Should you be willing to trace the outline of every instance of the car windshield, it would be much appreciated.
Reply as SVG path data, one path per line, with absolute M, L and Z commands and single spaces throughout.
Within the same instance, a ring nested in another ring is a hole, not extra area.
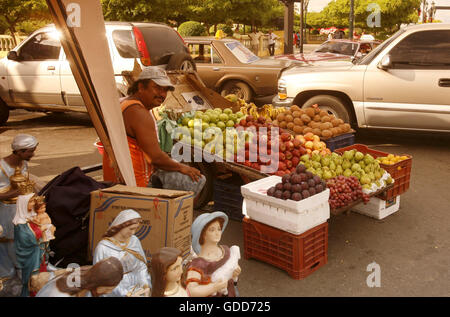
M 337 41 L 327 41 L 319 46 L 314 52 L 327 53 L 332 53 L 346 55 L 351 56 L 355 55 L 356 52 L 358 48 L 358 43 L 343 42 Z
M 224 44 L 241 63 L 248 64 L 256 61 L 261 59 L 248 49 L 240 42 L 235 41 L 237 42 L 229 42 Z
M 373 50 L 368 54 L 358 61 L 357 64 L 362 65 L 367 65 L 386 47 L 402 34 L 406 31 L 404 29 L 400 29 L 399 31 L 389 38 L 379 45 Z

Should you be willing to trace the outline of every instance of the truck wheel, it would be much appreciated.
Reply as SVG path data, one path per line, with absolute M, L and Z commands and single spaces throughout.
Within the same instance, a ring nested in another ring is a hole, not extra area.
M 211 164 L 203 163 L 191 163 L 190 165 L 198 169 L 206 178 L 206 182 L 201 192 L 194 199 L 194 209 L 200 209 L 209 203 L 212 199 L 213 189 L 214 175 L 214 171 Z
M 191 71 L 195 71 L 197 70 L 196 65 L 192 58 L 189 54 L 183 53 L 178 54 L 172 55 L 169 61 L 166 69 L 169 70 L 174 70 Z
M 221 91 L 221 95 L 224 97 L 230 94 L 234 94 L 239 98 L 244 100 L 247 102 L 251 101 L 253 93 L 251 88 L 245 83 L 241 81 L 233 80 L 226 82 L 223 86 Z
M 3 125 L 8 121 L 10 109 L 9 108 L 1 99 L 0 102 L 0 125 Z
M 328 95 L 318 95 L 313 97 L 308 100 L 303 104 L 302 108 L 307 108 L 312 106 L 318 103 L 320 110 L 324 110 L 347 123 L 351 123 L 351 116 L 347 108 L 343 102 L 338 98 L 334 96 Z

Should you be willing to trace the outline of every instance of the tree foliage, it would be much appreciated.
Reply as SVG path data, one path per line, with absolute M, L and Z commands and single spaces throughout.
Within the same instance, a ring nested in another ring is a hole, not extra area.
M 369 4 L 377 4 L 380 9 L 380 15 L 381 29 L 394 30 L 404 23 L 410 23 L 417 22 L 418 18 L 417 10 L 420 6 L 421 0 L 354 0 L 355 10 L 355 26 L 364 29 L 371 29 L 367 22 L 369 17 L 374 11 L 368 11 Z M 314 25 L 318 25 L 320 21 L 323 27 L 348 27 L 349 23 L 350 5 L 350 0 L 333 0 L 323 9 L 319 16 L 317 15 L 309 18 L 313 18 L 307 23 Z
M 0 23 L 3 27 L 8 29 L 13 37 L 13 39 L 16 33 L 18 25 L 25 22 L 25 24 L 34 22 L 38 23 L 40 21 L 50 21 L 51 19 L 49 11 L 45 0 L 2 0 L 0 3 L 0 12 L 2 12 L 2 22 Z

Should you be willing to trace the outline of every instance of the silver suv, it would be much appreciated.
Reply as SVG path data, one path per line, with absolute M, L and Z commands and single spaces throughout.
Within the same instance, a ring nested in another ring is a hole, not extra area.
M 82 98 L 59 40 L 59 34 L 54 26 L 51 25 L 36 31 L 0 61 L 0 124 L 7 123 L 10 109 L 25 109 L 35 111 L 66 111 L 87 112 Z M 122 71 L 132 71 L 136 60 L 141 66 L 160 65 L 169 70 L 196 70 L 196 67 L 182 38 L 175 30 L 164 24 L 151 23 L 105 22 L 106 34 L 114 70 L 117 88 L 120 95 L 125 95 L 127 90 L 127 83 L 122 75 Z
M 288 106 L 295 104 L 304 108 L 315 104 L 347 122 L 361 128 L 379 128 L 436 131 L 450 132 L 450 24 L 433 23 L 433 24 L 412 25 L 401 29 L 362 59 L 351 62 L 341 62 L 333 61 L 289 69 L 283 72 L 278 82 L 278 94 L 272 101 L 275 106 Z

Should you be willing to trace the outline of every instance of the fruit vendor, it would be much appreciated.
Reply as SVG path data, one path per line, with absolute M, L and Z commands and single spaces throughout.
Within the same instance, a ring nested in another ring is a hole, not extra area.
M 121 107 L 137 186 L 142 187 L 153 187 L 169 189 L 193 191 L 197 195 L 202 189 L 207 179 L 197 169 L 175 161 L 160 149 L 156 122 L 150 110 L 161 105 L 164 101 L 169 90 L 173 91 L 175 88 L 164 70 L 155 66 L 144 67 L 138 78 L 128 90 L 128 96 L 121 100 Z M 105 181 L 117 182 L 117 178 L 109 162 L 106 152 L 103 161 L 103 172 Z

